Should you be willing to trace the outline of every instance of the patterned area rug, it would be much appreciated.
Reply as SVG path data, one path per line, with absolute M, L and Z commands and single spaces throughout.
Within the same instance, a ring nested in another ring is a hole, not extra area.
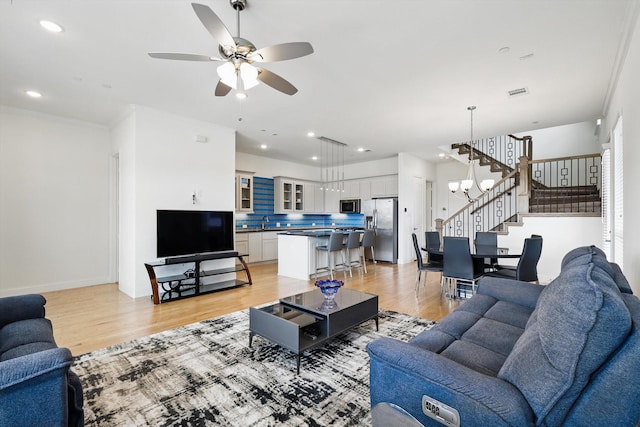
M 371 425 L 369 394 L 369 360 L 365 347 L 372 340 L 384 336 L 406 341 L 431 326 L 433 322 L 390 311 L 380 311 L 379 333 L 375 331 L 375 322 L 371 320 L 315 349 L 305 352 L 302 358 L 300 375 L 296 375 L 296 358 L 294 353 L 273 344 L 259 336 L 254 337 L 253 348 L 248 347 L 248 309 L 81 355 L 76 359 L 73 368 L 83 382 L 85 403 L 85 424 L 91 426 L 173 426 L 257 426 L 290 425 L 294 426 Z

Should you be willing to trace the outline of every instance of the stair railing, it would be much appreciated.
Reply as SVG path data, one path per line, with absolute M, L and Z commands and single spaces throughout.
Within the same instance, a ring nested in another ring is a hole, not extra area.
M 568 157 L 537 160 L 529 162 L 530 168 L 530 182 L 529 213 L 566 213 L 570 212 L 601 213 L 601 205 L 600 191 L 601 183 L 601 154 L 595 153 Z
M 492 172 L 501 172 L 503 177 L 505 176 L 517 167 L 521 157 L 525 155 L 528 159 L 532 159 L 532 136 L 519 137 L 510 134 L 508 135 L 496 136 L 476 140 L 471 142 L 452 144 L 452 149 L 457 150 L 459 155 L 467 155 L 473 160 L 478 160 L 479 166 L 490 166 Z
M 518 205 L 518 194 L 517 190 L 519 178 L 518 169 L 514 169 L 506 176 L 496 183 L 492 189 L 469 202 L 461 209 L 445 220 L 436 219 L 436 228 L 442 236 L 473 237 L 477 231 L 501 231 L 505 222 L 517 221 Z

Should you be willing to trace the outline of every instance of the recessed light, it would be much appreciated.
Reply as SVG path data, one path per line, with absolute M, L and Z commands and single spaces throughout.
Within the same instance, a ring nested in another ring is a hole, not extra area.
M 42 97 L 42 94 L 39 92 L 32 90 L 26 90 L 25 93 L 27 95 L 30 97 L 34 98 L 38 98 Z
M 445 154 L 443 153 L 439 153 L 439 155 L 437 155 L 441 158 L 444 158 L 445 156 Z
M 48 31 L 55 33 L 60 33 L 64 31 L 63 27 L 56 23 L 52 21 L 46 20 L 42 20 L 39 22 L 42 27 Z
M 356 149 L 358 150 L 356 151 L 360 152 L 364 152 L 366 150 L 362 147 L 360 147 Z
M 498 51 L 499 53 L 504 54 L 508 53 L 510 51 L 510 47 L 506 46 L 501 48 Z
M 266 144 L 262 144 L 261 143 L 260 148 L 264 150 L 265 149 L 267 149 L 267 145 Z
M 316 134 L 312 131 L 309 131 L 307 134 L 308 137 L 314 137 L 315 135 Z
M 246 93 L 242 92 L 237 92 L 235 95 L 237 99 L 243 100 L 247 98 L 248 97 Z
M 316 161 L 317 159 L 318 161 L 318 157 L 316 156 L 312 156 L 312 160 Z
M 535 55 L 532 53 L 530 53 L 519 57 L 520 60 L 526 60 L 531 58 Z

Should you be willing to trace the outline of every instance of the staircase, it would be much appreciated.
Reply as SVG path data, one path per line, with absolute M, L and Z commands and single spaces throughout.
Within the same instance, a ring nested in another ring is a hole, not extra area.
M 471 151 L 471 160 L 479 160 L 479 166 L 489 166 L 492 173 L 501 173 L 503 178 L 509 174 L 514 168 L 475 148 L 472 148 L 469 143 L 458 143 L 456 144 L 452 144 L 452 149 L 457 150 L 459 155 L 463 155 L 468 158 Z
M 471 236 L 477 231 L 492 231 L 506 232 L 509 225 L 520 225 L 519 219 L 522 214 L 553 214 L 562 215 L 569 214 L 600 215 L 602 206 L 599 184 L 601 167 L 599 154 L 593 154 L 541 160 L 532 160 L 532 139 L 528 136 L 520 138 L 508 134 L 508 139 L 504 137 L 497 137 L 466 143 L 453 144 L 452 149 L 472 160 L 477 160 L 480 166 L 489 167 L 492 173 L 501 173 L 502 179 L 488 192 L 483 194 L 446 220 L 442 220 L 438 227 L 442 235 L 457 236 Z

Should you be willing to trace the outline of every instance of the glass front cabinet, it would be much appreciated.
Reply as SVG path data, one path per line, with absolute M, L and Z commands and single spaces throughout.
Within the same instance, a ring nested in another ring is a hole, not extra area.
M 236 171 L 236 212 L 251 213 L 254 211 L 253 197 L 254 179 L 253 173 L 248 172 Z
M 274 208 L 276 213 L 300 213 L 305 212 L 305 196 L 304 189 L 305 183 L 282 177 L 277 177 L 274 179 L 275 201 L 274 199 L 275 204 Z

